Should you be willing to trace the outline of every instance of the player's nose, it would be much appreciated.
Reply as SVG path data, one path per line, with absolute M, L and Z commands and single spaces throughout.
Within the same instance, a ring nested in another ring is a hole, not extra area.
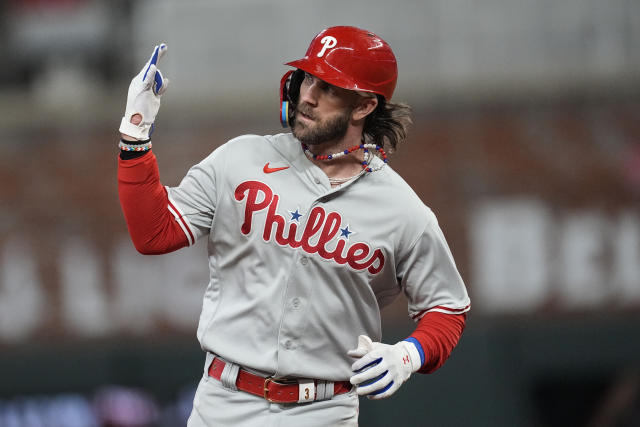
M 318 96 L 319 94 L 319 90 L 318 86 L 315 82 L 310 85 L 302 85 L 300 89 L 300 93 L 299 97 L 300 103 L 305 103 L 311 106 L 317 105 Z

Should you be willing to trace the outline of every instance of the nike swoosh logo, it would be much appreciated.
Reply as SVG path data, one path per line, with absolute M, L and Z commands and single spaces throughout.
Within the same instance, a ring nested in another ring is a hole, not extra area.
M 288 166 L 281 167 L 277 167 L 273 168 L 269 167 L 269 162 L 268 162 L 264 165 L 263 170 L 263 172 L 269 174 L 267 173 L 271 173 L 287 169 L 290 167 Z

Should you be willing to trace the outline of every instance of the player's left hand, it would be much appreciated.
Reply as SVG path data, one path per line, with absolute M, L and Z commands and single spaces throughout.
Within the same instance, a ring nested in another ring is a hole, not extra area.
M 405 341 L 401 341 L 393 345 L 384 344 L 379 342 L 373 342 L 368 336 L 360 335 L 358 339 L 358 348 L 348 351 L 348 355 L 359 359 L 352 364 L 352 369 L 355 373 L 350 379 L 351 384 L 356 385 L 358 395 L 366 395 L 371 399 L 381 399 L 392 395 L 408 379 L 411 374 L 419 369 L 421 364 L 420 354 L 413 343 Z

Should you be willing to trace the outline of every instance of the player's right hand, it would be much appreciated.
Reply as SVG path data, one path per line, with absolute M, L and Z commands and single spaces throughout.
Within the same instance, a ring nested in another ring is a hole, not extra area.
M 157 68 L 157 61 L 167 52 L 167 45 L 163 43 L 155 47 L 153 53 L 138 75 L 134 77 L 129 86 L 126 108 L 119 130 L 123 135 L 127 135 L 138 140 L 148 140 L 153 130 L 153 125 L 160 106 L 160 100 L 161 96 L 166 90 L 170 80 L 163 78 L 161 73 Z

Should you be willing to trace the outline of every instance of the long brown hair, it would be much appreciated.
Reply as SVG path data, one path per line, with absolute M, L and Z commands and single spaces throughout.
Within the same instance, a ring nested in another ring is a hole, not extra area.
M 408 104 L 402 103 L 387 102 L 381 95 L 376 95 L 378 100 L 378 104 L 375 110 L 366 117 L 363 132 L 363 138 L 365 143 L 374 143 L 383 147 L 388 144 L 392 150 L 396 149 L 398 143 L 403 142 L 407 137 L 409 128 L 413 121 L 411 117 L 411 108 Z

